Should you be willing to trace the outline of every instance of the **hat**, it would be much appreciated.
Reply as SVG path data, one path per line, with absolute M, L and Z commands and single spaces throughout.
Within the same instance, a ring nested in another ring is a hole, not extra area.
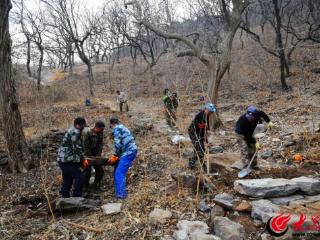
M 205 105 L 205 109 L 206 109 L 210 112 L 216 112 L 216 108 L 214 104 L 212 103 L 206 103 Z
M 249 108 L 248 106 L 247 113 L 249 115 L 255 115 L 258 111 L 258 109 L 254 106 L 250 106 Z
M 115 124 L 119 123 L 119 120 L 117 116 L 112 116 L 110 119 L 110 124 Z

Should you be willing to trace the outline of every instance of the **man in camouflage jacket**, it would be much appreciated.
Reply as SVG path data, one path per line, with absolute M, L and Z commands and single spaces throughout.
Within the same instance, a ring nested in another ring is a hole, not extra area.
M 97 121 L 94 128 L 90 129 L 89 131 L 84 134 L 84 148 L 85 156 L 101 156 L 101 155 L 103 148 L 103 139 L 104 137 L 103 132 L 105 127 L 105 123 L 102 121 Z M 94 165 L 95 173 L 95 179 L 93 185 L 94 189 L 99 189 L 103 178 L 104 173 L 103 166 L 99 165 Z M 85 188 L 88 189 L 89 187 L 89 183 L 92 170 L 90 165 L 86 170 L 85 173 Z
M 82 171 L 81 166 L 84 156 L 84 152 L 83 145 L 81 137 L 82 131 L 86 124 L 85 118 L 79 117 L 74 120 L 74 126 L 69 129 L 64 136 L 58 152 L 57 160 L 62 171 L 62 175 L 63 179 L 61 190 L 62 197 L 66 198 L 70 197 L 70 191 L 73 184 L 74 186 L 73 197 L 81 197 L 84 180 L 84 176 Z

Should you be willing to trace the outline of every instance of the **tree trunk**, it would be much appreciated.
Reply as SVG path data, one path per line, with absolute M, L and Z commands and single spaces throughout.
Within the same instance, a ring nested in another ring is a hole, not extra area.
M 208 95 L 213 103 L 217 106 L 218 100 L 218 96 L 220 84 L 223 77 L 226 72 L 230 67 L 231 63 L 231 57 L 232 43 L 236 32 L 238 28 L 238 24 L 232 24 L 234 25 L 230 27 L 230 30 L 226 33 L 224 38 L 221 42 L 224 44 L 221 48 L 222 52 L 221 55 L 217 58 L 216 67 L 212 66 L 207 66 L 209 74 L 209 80 Z M 222 125 L 222 121 L 220 120 L 218 110 L 214 117 L 213 124 L 213 128 L 215 129 L 221 126 Z
M 289 60 L 289 58 L 288 60 L 284 54 L 285 64 L 285 69 L 286 77 L 289 77 L 290 75 Z
M 12 172 L 27 172 L 26 168 L 31 164 L 31 159 L 26 142 L 23 130 L 21 117 L 18 106 L 18 102 L 16 96 L 15 82 L 12 76 L 11 51 L 11 41 L 9 31 L 8 15 L 12 6 L 10 0 L 2 0 L 0 3 L 0 94 L 1 111 L 3 122 L 3 129 L 9 155 L 9 165 Z
M 274 6 L 276 21 L 276 29 L 275 27 L 276 33 L 276 41 L 279 55 L 280 61 L 281 81 L 282 89 L 284 90 L 288 90 L 288 86 L 286 82 L 285 75 L 285 70 L 286 66 L 288 66 L 286 62 L 284 48 L 282 40 L 281 29 L 281 21 L 280 10 L 278 4 L 278 0 L 272 0 Z M 289 73 L 289 68 L 287 70 L 288 72 L 286 73 Z
M 81 60 L 87 65 L 88 73 L 88 80 L 89 92 L 91 96 L 94 96 L 93 85 L 94 79 L 93 75 L 92 66 L 90 61 L 86 55 L 85 55 L 83 48 L 82 42 L 80 46 L 77 42 L 76 45 L 76 46 L 78 53 L 78 54 Z
M 286 65 L 284 57 L 281 53 L 280 55 L 280 71 L 281 75 L 280 76 L 282 89 L 285 90 L 289 89 L 288 88 L 285 77 L 286 77 L 285 72 L 285 63 Z
M 153 86 L 157 85 L 156 84 L 156 77 L 153 72 L 153 66 L 155 65 L 149 64 L 148 69 L 149 67 L 149 72 L 152 85 Z
M 91 96 L 94 96 L 93 85 L 94 78 L 93 75 L 92 66 L 90 62 L 88 64 L 87 62 L 88 74 L 88 79 L 89 91 Z
M 32 74 L 30 66 L 31 58 L 31 42 L 29 37 L 27 37 L 27 60 L 26 65 L 29 78 L 30 77 L 32 77 Z
M 42 46 L 40 45 L 38 45 L 38 48 L 40 52 L 40 56 L 38 65 L 37 76 L 37 90 L 40 91 L 41 89 L 41 78 L 42 68 L 44 55 L 44 51 Z
M 171 26 L 172 20 L 171 14 L 170 12 L 169 1 L 167 0 L 165 0 L 165 6 L 166 18 L 167 22 L 169 25 L 170 26 Z

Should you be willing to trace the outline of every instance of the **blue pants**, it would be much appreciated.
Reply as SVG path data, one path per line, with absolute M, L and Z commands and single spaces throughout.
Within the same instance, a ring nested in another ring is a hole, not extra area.
M 120 159 L 118 163 L 115 167 L 114 171 L 114 175 L 115 189 L 116 197 L 119 198 L 123 199 L 127 197 L 126 184 L 126 178 L 128 171 L 128 170 L 131 165 L 137 154 L 137 150 L 136 149 L 133 153 L 120 157 Z
M 81 197 L 82 195 L 82 190 L 84 182 L 84 176 L 82 171 L 79 165 L 79 163 L 61 163 L 60 161 L 59 165 L 62 171 L 63 183 L 62 182 L 61 193 L 63 198 L 69 198 L 70 196 L 70 191 L 73 184 L 74 186 L 73 193 L 73 197 Z

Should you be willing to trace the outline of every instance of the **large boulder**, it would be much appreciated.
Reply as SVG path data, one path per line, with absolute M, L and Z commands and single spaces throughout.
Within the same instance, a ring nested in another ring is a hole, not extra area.
M 271 202 L 272 201 L 262 199 L 260 200 L 251 202 L 252 208 L 251 217 L 262 221 L 265 223 L 272 217 L 276 215 L 280 212 L 280 208 L 276 205 Z
M 237 205 L 234 209 L 237 211 L 242 212 L 250 212 L 252 210 L 252 206 L 249 202 L 245 201 L 243 201 Z
M 292 203 L 298 200 L 300 200 L 304 199 L 304 196 L 296 194 L 294 195 L 284 197 L 280 197 L 270 198 L 269 200 L 273 203 L 279 205 L 290 205 L 290 203 Z
M 198 205 L 198 210 L 202 212 L 208 212 L 212 209 L 206 204 L 206 202 L 204 199 L 200 201 Z
M 300 189 L 297 183 L 291 181 L 287 179 L 277 179 L 267 178 L 265 179 L 254 179 L 236 180 L 234 183 L 234 188 L 238 193 L 252 197 L 258 197 L 256 198 L 264 197 L 262 198 L 271 197 L 287 196 L 296 192 Z
M 172 217 L 172 213 L 170 211 L 157 208 L 156 208 L 149 214 L 149 218 L 150 222 L 155 223 L 159 223 L 163 224 L 167 221 L 166 220 Z
M 301 192 L 308 195 L 315 195 L 320 193 L 320 179 L 318 178 L 311 178 L 303 176 L 302 177 L 296 178 L 291 179 L 292 182 L 296 183 L 299 187 Z
M 205 233 L 207 233 L 209 232 L 209 228 L 207 224 L 205 222 L 201 221 L 196 221 L 180 220 L 177 225 L 178 229 L 187 232 L 189 234 L 193 232 L 198 231 Z
M 177 240 L 220 240 L 217 237 L 209 234 L 209 229 L 208 225 L 204 222 L 200 221 L 196 221 L 180 220 L 177 225 L 178 229 L 179 230 L 175 231 L 173 237 Z
M 121 212 L 122 203 L 110 203 L 106 204 L 102 206 L 101 207 L 104 213 L 108 215 L 111 215 L 116 214 Z
M 202 232 L 197 231 L 190 234 L 190 240 L 220 240 L 222 239 L 218 237 L 210 234 L 206 234 Z
M 320 202 L 320 195 L 315 195 L 313 196 L 304 196 L 304 198 L 295 200 L 296 201 L 291 201 L 289 202 L 289 206 L 295 207 L 294 206 L 304 205 L 317 202 Z
M 234 169 L 232 167 L 234 163 L 240 160 L 241 160 L 241 154 L 239 153 L 228 152 L 224 152 L 222 153 L 212 154 L 208 154 L 207 156 L 209 160 L 210 165 L 210 169 L 216 169 L 217 166 L 222 167 L 229 171 L 234 171 Z
M 240 224 L 232 221 L 229 219 L 225 217 L 216 217 L 214 220 L 214 230 L 215 234 L 223 240 L 241 240 L 246 239 L 244 227 Z
M 224 208 L 218 205 L 214 205 L 212 209 L 211 210 L 208 224 L 209 224 L 210 227 L 214 226 L 214 220 L 217 216 L 221 216 L 221 217 L 225 216 L 225 212 Z
M 100 201 L 89 199 L 88 199 L 81 197 L 72 197 L 68 198 L 60 198 L 56 200 L 55 209 L 58 211 L 70 211 L 70 212 L 82 210 L 93 209 L 97 209 L 97 208 L 100 203 Z
M 320 193 L 320 179 L 316 178 L 302 177 L 298 177 L 300 178 L 295 178 L 290 180 L 281 178 L 279 179 L 266 178 L 264 179 L 258 179 L 236 180 L 234 183 L 234 188 L 238 193 L 252 197 L 260 197 L 264 198 L 277 197 L 288 196 L 293 194 L 299 192 L 309 195 L 314 195 Z
M 221 193 L 223 194 L 218 194 L 214 196 L 213 202 L 223 207 L 228 209 L 232 209 L 234 205 L 235 201 L 235 197 L 233 195 L 225 193 Z

